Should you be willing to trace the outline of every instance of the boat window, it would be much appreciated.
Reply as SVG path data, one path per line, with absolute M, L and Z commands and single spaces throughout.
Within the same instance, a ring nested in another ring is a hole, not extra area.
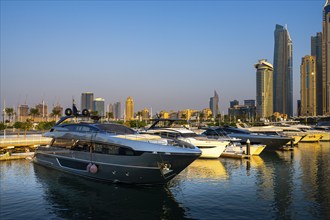
M 83 125 L 78 125 L 76 130 L 79 132 L 89 132 L 96 131 L 98 130 L 94 128 L 89 126 Z
M 192 132 L 193 133 L 182 133 L 181 136 L 185 138 L 193 137 L 197 137 L 198 135 L 197 134 Z
M 136 132 L 132 129 L 123 125 L 119 124 L 111 123 L 112 124 L 108 123 L 110 124 L 100 124 L 96 125 L 100 130 L 112 133 L 119 134 L 136 134 Z
M 209 129 L 211 130 L 205 130 L 207 131 L 203 132 L 203 135 L 210 136 L 219 136 L 219 133 L 216 131 L 212 129 L 213 130 Z
M 117 155 L 122 155 L 131 156 L 138 155 L 137 152 L 133 151 L 133 150 L 122 146 L 116 145 L 104 144 L 100 143 L 96 143 L 94 146 L 94 148 L 93 152 L 96 153 L 104 154 Z
M 68 148 L 70 149 L 75 143 L 75 140 L 73 139 L 55 139 L 52 145 L 53 146 L 55 147 Z
M 154 135 L 158 135 L 162 137 L 173 138 L 177 138 L 180 136 L 176 133 L 170 132 L 155 132 Z
M 71 131 L 76 131 L 77 127 L 77 125 L 75 124 L 72 124 L 63 126 L 65 128 Z
M 80 141 L 76 143 L 72 148 L 72 150 L 81 151 L 88 152 L 90 151 L 91 143 L 89 142 L 84 141 Z

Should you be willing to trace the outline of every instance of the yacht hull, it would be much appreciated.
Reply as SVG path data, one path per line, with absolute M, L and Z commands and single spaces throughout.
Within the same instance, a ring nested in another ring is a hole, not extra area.
M 34 163 L 84 177 L 108 182 L 117 183 L 138 184 L 145 185 L 164 184 L 171 180 L 196 159 L 200 156 L 200 153 L 168 153 L 146 152 L 139 156 L 128 156 L 108 155 L 85 152 L 77 152 L 69 150 L 53 151 L 47 151 L 37 150 L 33 159 Z
M 249 140 L 251 144 L 258 144 L 265 145 L 267 146 L 263 149 L 266 151 L 280 150 L 281 148 L 292 140 L 294 140 L 292 138 L 279 136 L 274 136 L 258 134 L 250 134 L 246 135 L 237 133 L 239 134 L 228 134 L 228 136 L 233 138 L 237 138 L 241 139 L 240 142 L 240 143 L 245 145 L 247 140 Z

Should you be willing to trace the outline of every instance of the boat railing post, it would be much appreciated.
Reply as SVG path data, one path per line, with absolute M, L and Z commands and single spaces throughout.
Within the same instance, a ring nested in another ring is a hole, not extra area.
M 249 155 L 250 155 L 250 141 L 251 140 L 247 139 L 246 144 L 247 144 L 246 149 L 246 154 Z

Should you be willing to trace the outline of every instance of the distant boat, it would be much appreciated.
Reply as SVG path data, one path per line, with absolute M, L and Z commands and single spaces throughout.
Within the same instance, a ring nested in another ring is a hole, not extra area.
M 123 125 L 112 123 L 107 123 L 103 124 L 98 122 L 96 117 L 90 117 L 87 111 L 83 111 L 84 115 L 80 115 L 71 111 L 66 111 L 67 116 L 61 118 L 61 120 L 48 132 L 44 136 L 53 138 L 50 145 L 38 147 L 33 158 L 34 163 L 73 174 L 97 180 L 116 183 L 139 184 L 147 185 L 158 184 L 165 184 L 176 176 L 201 155 L 201 151 L 193 145 L 177 140 L 162 138 L 156 138 L 152 136 L 138 134 L 133 130 Z M 84 119 L 90 119 L 95 120 L 92 122 L 85 122 Z
M 291 138 L 286 136 L 274 135 L 269 135 L 258 133 L 253 133 L 247 130 L 239 129 L 241 128 L 230 127 L 225 126 L 223 127 L 218 127 L 206 128 L 206 130 L 201 134 L 210 138 L 218 138 L 220 134 L 220 136 L 228 136 L 232 138 L 236 138 L 240 139 L 240 143 L 245 145 L 247 141 L 248 140 L 249 140 L 251 144 L 257 144 L 266 145 L 265 150 L 280 150 L 285 145 L 289 142 L 294 140 Z

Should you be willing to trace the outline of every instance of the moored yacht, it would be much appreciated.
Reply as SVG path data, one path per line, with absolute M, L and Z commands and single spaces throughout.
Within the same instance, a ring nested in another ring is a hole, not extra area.
M 33 158 L 34 163 L 67 172 L 73 174 L 97 180 L 117 183 L 140 184 L 163 184 L 169 181 L 175 177 L 191 163 L 201 155 L 201 151 L 198 148 L 191 144 L 177 140 L 162 138 L 156 138 L 152 136 L 138 134 L 133 130 L 123 125 L 112 123 L 101 124 L 96 120 L 90 123 L 79 121 L 80 118 L 88 119 L 88 112 L 83 111 L 84 115 L 80 115 L 75 112 L 66 111 L 67 115 L 64 117 L 48 132 L 44 136 L 53 138 L 50 145 L 38 147 Z
M 267 135 L 259 133 L 253 133 L 247 130 L 239 129 L 241 128 L 229 127 L 226 126 L 224 127 L 207 128 L 203 134 L 201 134 L 210 138 L 218 138 L 220 134 L 220 136 L 228 136 L 232 138 L 236 138 L 240 139 L 240 143 L 245 145 L 247 141 L 248 140 L 249 140 L 251 144 L 257 144 L 266 145 L 265 150 L 279 150 L 283 148 L 283 146 L 287 144 L 288 142 L 293 141 L 293 139 L 289 137 L 277 135 Z
M 216 140 L 208 139 L 207 137 L 203 137 L 198 135 L 192 131 L 182 126 L 178 126 L 175 122 L 183 121 L 178 119 L 154 119 L 154 123 L 143 133 L 149 134 L 156 135 L 160 136 L 164 138 L 170 138 L 176 140 L 182 141 L 193 145 L 199 148 L 202 152 L 200 158 L 219 158 L 224 151 L 226 147 L 230 142 L 229 140 Z

